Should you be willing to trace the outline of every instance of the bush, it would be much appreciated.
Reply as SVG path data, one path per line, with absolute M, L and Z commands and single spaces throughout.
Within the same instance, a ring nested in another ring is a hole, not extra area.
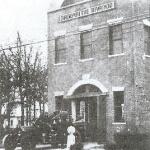
M 149 150 L 146 143 L 146 139 L 148 139 L 148 135 L 145 133 L 133 132 L 129 131 L 131 132 L 127 131 L 122 131 L 124 132 L 116 133 L 114 136 L 115 141 L 117 146 L 117 148 L 125 150 Z

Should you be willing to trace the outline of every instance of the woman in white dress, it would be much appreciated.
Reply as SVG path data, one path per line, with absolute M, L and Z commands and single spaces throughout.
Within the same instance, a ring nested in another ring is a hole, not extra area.
M 67 131 L 69 135 L 67 137 L 67 150 L 70 150 L 71 146 L 75 145 L 75 134 L 74 136 L 75 131 L 75 127 L 71 126 L 70 125 L 67 129 Z

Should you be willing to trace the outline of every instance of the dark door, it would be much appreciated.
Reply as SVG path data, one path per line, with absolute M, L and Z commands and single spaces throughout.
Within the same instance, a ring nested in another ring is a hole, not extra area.
M 90 141 L 96 141 L 97 137 L 97 101 L 95 97 L 90 97 L 92 98 L 88 98 L 88 120 L 87 135 Z
M 106 140 L 106 101 L 105 97 L 101 96 L 102 97 L 97 97 L 97 139 L 99 143 L 104 143 Z

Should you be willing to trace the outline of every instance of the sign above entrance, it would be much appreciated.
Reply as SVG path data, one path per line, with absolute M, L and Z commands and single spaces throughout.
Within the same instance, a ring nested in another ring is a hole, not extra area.
M 93 7 L 84 9 L 79 11 L 74 12 L 60 16 L 59 17 L 59 22 L 64 22 L 74 19 L 86 16 L 93 14 L 102 12 L 116 8 L 115 7 L 115 6 L 114 2 L 110 2 L 110 3 L 103 4 L 98 6 Z

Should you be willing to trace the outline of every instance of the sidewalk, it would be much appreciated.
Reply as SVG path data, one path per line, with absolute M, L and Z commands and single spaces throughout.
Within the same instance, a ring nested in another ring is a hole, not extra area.
M 89 143 L 83 143 L 83 150 L 104 150 L 104 147 L 103 149 L 104 145 L 102 144 L 93 143 L 87 142 Z M 43 144 L 45 145 L 40 144 L 42 145 L 38 145 L 37 144 L 36 149 L 41 150 L 65 150 L 66 148 L 63 149 L 59 148 L 54 148 L 56 149 L 52 148 L 51 149 L 51 144 Z M 3 145 L 0 145 L 0 150 L 4 150 L 5 149 L 1 146 Z M 21 150 L 21 147 L 18 147 L 14 150 Z
M 44 144 L 42 145 L 41 143 L 40 145 L 36 145 L 36 149 L 37 149 L 44 150 L 42 149 L 46 150 L 51 149 L 51 144 Z M 4 150 L 4 148 L 0 143 L 0 150 Z M 21 147 L 18 147 L 14 150 L 21 150 L 22 148 Z

